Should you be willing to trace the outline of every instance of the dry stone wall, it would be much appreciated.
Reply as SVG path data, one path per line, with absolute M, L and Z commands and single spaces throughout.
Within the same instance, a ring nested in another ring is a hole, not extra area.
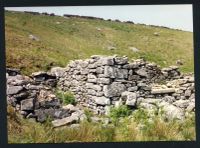
M 57 67 L 52 68 L 50 72 L 36 72 L 28 76 L 21 75 L 19 70 L 7 68 L 7 103 L 11 106 L 25 118 L 33 118 L 40 122 L 44 122 L 49 117 L 53 119 L 52 123 L 54 127 L 69 125 L 77 126 L 77 123 L 87 118 L 82 108 L 85 107 L 97 114 L 109 114 L 110 107 L 114 106 L 118 107 L 123 104 L 128 106 L 134 110 L 140 108 L 147 109 L 150 114 L 156 110 L 159 111 L 163 110 L 165 114 L 163 116 L 169 119 L 174 119 L 174 118 L 182 120 L 186 117 L 186 113 L 195 111 L 195 102 L 194 75 L 183 75 L 178 71 L 178 67 L 174 66 L 162 69 L 154 63 L 150 63 L 140 59 L 129 62 L 127 57 L 109 56 L 97 56 L 97 55 L 90 58 L 91 59 L 71 61 L 65 68 Z M 56 95 L 56 89 L 59 89 L 65 92 L 68 91 L 73 92 L 78 106 L 68 105 L 64 105 L 60 99 Z M 107 124 L 107 119 L 105 121 Z
M 60 90 L 66 91 L 70 91 L 74 93 L 77 101 L 83 106 L 88 107 L 97 114 L 108 114 L 110 106 L 117 106 L 121 104 L 125 104 L 131 107 L 136 108 L 140 107 L 147 108 L 152 108 L 151 105 L 155 104 L 155 100 L 159 104 L 164 101 L 168 103 L 178 107 L 184 110 L 188 108 L 190 110 L 194 109 L 194 76 L 185 76 L 180 73 L 177 66 L 172 66 L 168 68 L 164 68 L 162 69 L 154 63 L 150 63 L 145 61 L 141 59 L 133 60 L 131 63 L 126 56 L 122 57 L 114 56 L 104 56 L 94 55 L 90 59 L 82 60 L 78 60 L 70 62 L 68 66 L 62 69 L 56 68 L 52 69 L 52 73 L 56 74 L 60 77 L 58 82 L 58 86 Z

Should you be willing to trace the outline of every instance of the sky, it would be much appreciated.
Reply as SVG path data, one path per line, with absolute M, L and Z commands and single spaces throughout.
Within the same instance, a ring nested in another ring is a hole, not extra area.
M 26 11 L 43 12 L 54 13 L 57 15 L 69 14 L 87 16 L 93 16 L 102 18 L 107 19 L 118 19 L 122 21 L 132 21 L 135 23 L 142 23 L 146 24 L 151 25 L 163 26 L 171 28 L 184 30 L 193 32 L 193 24 L 192 5 L 128 5 L 124 6 L 70 6 L 48 7 L 6 7 L 5 10 Z

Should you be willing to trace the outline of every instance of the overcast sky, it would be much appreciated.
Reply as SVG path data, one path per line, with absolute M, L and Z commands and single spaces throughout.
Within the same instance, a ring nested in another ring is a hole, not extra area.
M 192 9 L 192 5 L 137 5 L 133 6 L 134 5 L 130 6 L 76 6 L 54 7 L 7 7 L 6 10 L 25 11 L 30 11 L 43 12 L 54 13 L 57 15 L 70 14 L 88 16 L 92 16 L 99 17 L 107 19 L 118 19 L 122 21 L 132 21 L 136 23 L 141 23 L 168 27 L 188 31 L 193 31 L 193 22 Z

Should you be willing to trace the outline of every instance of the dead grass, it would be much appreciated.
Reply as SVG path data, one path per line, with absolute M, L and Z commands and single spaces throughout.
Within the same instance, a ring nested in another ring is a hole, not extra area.
M 8 135 L 9 143 L 57 143 L 80 142 L 113 142 L 144 141 L 184 141 L 186 140 L 191 141 L 195 140 L 195 127 L 194 116 L 189 117 L 183 122 L 178 121 L 174 121 L 166 122 L 158 117 L 156 117 L 151 120 L 147 118 L 141 119 L 137 118 L 133 115 L 128 117 L 124 117 L 119 123 L 114 125 L 110 124 L 106 126 L 99 123 L 93 123 L 86 121 L 82 122 L 79 128 L 74 128 L 64 127 L 57 129 L 53 128 L 50 121 L 48 121 L 44 124 L 36 123 L 30 120 L 21 119 L 14 111 L 12 108 L 8 107 Z M 139 117 L 144 117 L 143 115 Z

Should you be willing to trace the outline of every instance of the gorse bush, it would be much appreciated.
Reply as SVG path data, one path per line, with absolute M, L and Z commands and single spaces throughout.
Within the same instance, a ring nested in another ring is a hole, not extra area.
M 75 98 L 73 94 L 74 93 L 68 92 L 57 91 L 56 95 L 58 98 L 59 99 L 64 103 L 62 104 L 68 105 L 66 104 L 71 104 L 75 105 L 76 103 Z

